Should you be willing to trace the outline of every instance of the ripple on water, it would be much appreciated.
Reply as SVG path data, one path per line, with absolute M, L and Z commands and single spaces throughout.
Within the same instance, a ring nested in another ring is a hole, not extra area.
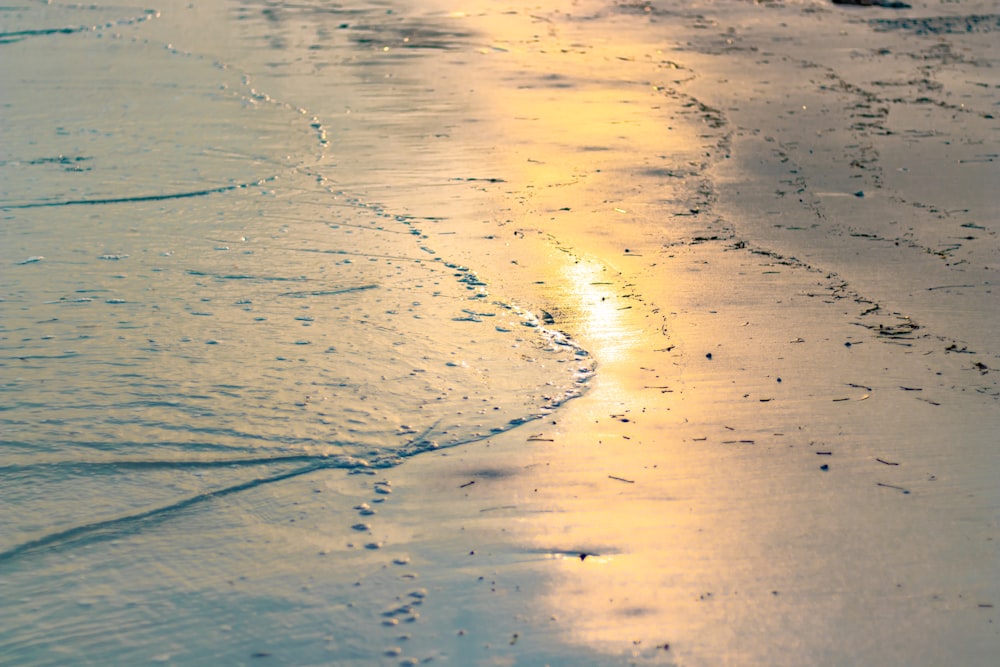
M 0 405 L 4 467 L 0 468 L 0 558 L 68 544 L 85 535 L 113 535 L 205 501 L 323 468 L 384 469 L 418 453 L 480 440 L 544 415 L 581 391 L 593 367 L 583 351 L 530 315 L 490 293 L 487 278 L 444 258 L 432 243 L 438 218 L 393 211 L 330 186 L 336 173 L 318 175 L 328 143 L 318 138 L 315 116 L 252 88 L 247 77 L 215 60 L 139 39 L 122 39 L 94 48 L 95 35 L 62 40 L 58 49 L 32 37 L 2 43 L 4 54 L 19 58 L 19 74 L 1 82 L 19 124 L 0 124 L 0 140 L 9 158 L 0 163 L 0 207 L 4 220 L 0 281 Z M 386 482 L 372 487 L 377 497 L 393 492 Z M 85 76 L 73 63 L 88 62 Z M 63 113 L 70 97 L 74 114 Z

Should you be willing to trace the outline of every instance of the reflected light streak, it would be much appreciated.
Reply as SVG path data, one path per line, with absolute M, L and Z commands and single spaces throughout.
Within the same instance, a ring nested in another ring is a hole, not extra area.
M 578 336 L 585 346 L 597 351 L 598 361 L 603 364 L 610 364 L 622 359 L 627 349 L 634 343 L 635 331 L 628 323 L 623 315 L 632 307 L 624 304 L 615 291 L 615 286 L 608 278 L 608 269 L 597 262 L 583 260 L 561 267 L 562 280 L 567 291 L 568 309 L 579 317 L 572 324 L 574 336 Z
M 691 183 L 675 176 L 704 161 L 704 127 L 683 98 L 671 99 L 656 87 L 635 83 L 634 64 L 618 59 L 620 42 L 593 41 L 591 58 L 570 58 L 559 44 L 543 52 L 530 37 L 523 42 L 494 24 L 495 42 L 522 47 L 486 53 L 500 86 L 476 91 L 489 97 L 495 126 L 478 125 L 479 139 L 493 140 L 491 158 L 505 162 L 505 217 L 551 243 L 537 262 L 521 261 L 520 266 L 545 267 L 543 276 L 533 273 L 557 311 L 555 324 L 595 357 L 599 369 L 586 396 L 561 409 L 544 480 L 531 484 L 531 495 L 546 508 L 518 522 L 517 538 L 533 552 L 549 553 L 539 600 L 575 643 L 619 655 L 623 647 L 637 657 L 673 656 L 661 647 L 682 637 L 717 638 L 726 626 L 721 604 L 709 608 L 699 597 L 718 582 L 720 542 L 741 540 L 738 531 L 705 537 L 705 514 L 692 514 L 690 501 L 700 481 L 714 476 L 711 458 L 685 447 L 674 395 L 648 385 L 673 384 L 676 360 L 649 352 L 665 346 L 659 322 L 632 292 L 631 283 L 655 290 L 660 304 L 673 303 L 678 286 L 661 281 L 640 283 L 667 241 L 700 232 L 699 220 L 670 216 L 690 196 Z M 746 573 L 743 561 L 726 562 L 726 572 Z M 588 43 L 585 33 L 566 40 Z

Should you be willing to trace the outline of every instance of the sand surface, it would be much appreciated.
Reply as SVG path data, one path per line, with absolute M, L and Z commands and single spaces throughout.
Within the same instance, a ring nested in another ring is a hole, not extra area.
M 413 665 L 992 665 L 1000 652 L 997 451 L 1000 356 L 997 307 L 1000 18 L 988 1 L 914 2 L 911 9 L 837 6 L 826 2 L 611 3 L 589 1 L 538 6 L 485 2 L 388 6 L 385 16 L 362 26 L 345 13 L 245 4 L 238 9 L 171 3 L 141 27 L 150 40 L 170 35 L 173 49 L 211 52 L 213 40 L 232 62 L 255 63 L 254 86 L 308 109 L 324 108 L 336 188 L 417 220 L 434 251 L 471 268 L 496 293 L 572 339 L 597 366 L 584 395 L 510 431 L 373 470 L 323 469 L 230 494 L 182 525 L 168 520 L 116 536 L 112 556 L 88 542 L 36 580 L 22 558 L 2 561 L 4 581 L 19 599 L 1 639 L 18 664 L 99 663 Z M 332 90 L 308 83 L 334 61 L 358 77 L 332 105 Z M 309 45 L 344 23 L 358 31 L 350 58 Z M 45 600 L 69 586 L 74 610 L 55 612 Z
M 381 521 L 398 515 L 413 564 L 442 606 L 466 609 L 452 631 L 467 630 L 448 650 L 460 663 L 609 664 L 647 661 L 688 665 L 990 664 L 1000 647 L 993 606 L 997 598 L 996 350 L 996 104 L 993 34 L 896 28 L 896 12 L 859 13 L 813 3 L 734 7 L 724 4 L 661 12 L 654 4 L 624 7 L 592 33 L 583 7 L 508 18 L 489 11 L 475 27 L 495 31 L 483 54 L 500 85 L 475 84 L 494 117 L 473 125 L 470 142 L 486 133 L 491 165 L 484 175 L 507 181 L 489 189 L 508 267 L 483 274 L 531 299 L 595 356 L 600 364 L 590 392 L 549 419 L 481 445 L 415 460 L 391 473 L 400 493 Z M 587 659 L 550 657 L 554 645 L 591 652 Z M 937 5 L 904 15 L 934 17 Z

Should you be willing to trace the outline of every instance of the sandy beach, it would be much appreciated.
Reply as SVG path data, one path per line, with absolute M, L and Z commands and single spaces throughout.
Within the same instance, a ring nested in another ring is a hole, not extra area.
M 261 382 L 301 409 L 283 421 L 229 406 L 224 429 L 191 428 L 110 420 L 96 434 L 122 432 L 149 447 L 138 454 L 85 444 L 78 425 L 31 419 L 12 409 L 5 427 L 6 521 L 18 527 L 0 551 L 0 589 L 11 603 L 0 614 L 0 655 L 13 664 L 482 665 L 993 665 L 1000 650 L 999 346 L 997 305 L 1000 17 L 991 2 L 915 0 L 909 8 L 835 5 L 829 2 L 557 2 L 529 5 L 473 1 L 461 6 L 438 2 L 349 5 L 173 2 L 102 31 L 80 53 L 130 46 L 150 68 L 191 64 L 190 82 L 209 62 L 267 114 L 257 149 L 240 144 L 239 122 L 204 130 L 220 138 L 198 173 L 184 171 L 180 137 L 142 156 L 114 182 L 154 187 L 135 175 L 164 154 L 162 181 L 261 190 L 261 203 L 215 197 L 46 208 L 72 188 L 3 171 L 4 319 L 25 323 L 4 329 L 4 376 L 63 387 L 47 368 L 14 364 L 43 316 L 25 272 L 75 264 L 58 233 L 32 231 L 72 213 L 121 232 L 121 251 L 98 239 L 87 257 L 117 252 L 156 288 L 235 300 L 251 260 L 227 257 L 220 269 L 164 232 L 151 241 L 132 231 L 142 214 L 182 220 L 213 249 L 247 246 L 305 282 L 261 287 L 253 305 L 270 318 L 308 319 L 307 346 L 252 333 L 230 357 L 206 357 L 199 373 L 231 376 L 233 405 L 246 406 L 260 357 L 300 355 L 295 385 L 265 365 Z M 310 370 L 337 358 L 311 351 L 349 347 L 322 318 L 342 301 L 263 311 L 269 293 L 319 296 L 318 278 L 348 282 L 367 320 L 414 309 L 413 337 L 429 342 L 400 363 L 402 343 L 359 345 L 347 383 L 382 383 L 366 392 L 330 394 L 326 415 L 307 402 L 337 382 Z M 398 263 L 397 278 L 355 276 L 333 261 L 399 252 L 395 236 L 379 245 L 337 237 L 341 254 L 322 254 L 332 225 L 308 227 L 336 205 L 352 211 L 338 230 L 393 220 L 440 264 Z M 399 415 L 448 404 L 438 421 L 362 425 L 363 401 L 396 391 Z M 319 444 L 338 413 L 356 410 L 357 446 L 332 453 Z M 156 329 L 171 350 L 191 331 L 159 296 Z M 20 515 L 45 503 L 34 484 L 81 514 L 30 523 Z M 200 442 L 235 443 L 240 428 L 269 443 L 256 458 Z M 235 316 L 212 325 L 211 354 L 248 326 Z M 111 501 L 93 479 L 119 476 L 137 495 Z M 6 29 L 6 53 L 49 37 Z M 64 450 L 28 448 L 34 430 L 67 440 Z M 389 368 L 421 359 L 429 370 L 387 381 Z M 110 199 L 107 175 L 85 197 Z M 100 318 L 59 312 L 78 328 Z M 493 425 L 490 416 L 526 413 L 513 424 Z M 19 64 L 0 64 L 7 82 L 19 80 Z M 448 341 L 447 373 L 433 343 Z M 424 388 L 454 392 L 415 401 Z M 310 252 L 278 255 L 293 241 Z M 439 266 L 460 267 L 457 286 Z

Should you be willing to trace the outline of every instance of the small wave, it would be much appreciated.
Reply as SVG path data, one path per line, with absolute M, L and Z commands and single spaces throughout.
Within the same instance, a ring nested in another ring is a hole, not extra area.
M 136 40 L 106 50 L 78 39 L 53 58 L 27 59 L 23 78 L 6 93 L 21 106 L 38 110 L 17 135 L 3 135 L 10 158 L 0 164 L 0 174 L 18 199 L 0 193 L 7 234 L 20 250 L 10 263 L 27 267 L 0 274 L 5 337 L 0 343 L 1 388 L 0 522 L 9 528 L 0 561 L 130 534 L 212 500 L 325 469 L 368 470 L 389 468 L 422 453 L 481 441 L 545 416 L 585 391 L 594 363 L 574 342 L 539 318 L 491 293 L 489 282 L 474 270 L 448 261 L 433 241 L 442 216 L 391 210 L 358 194 L 343 194 L 313 167 L 334 129 L 295 103 L 279 100 L 215 60 Z M 61 118 L 67 97 L 74 100 L 74 122 Z M 26 51 L 49 48 L 40 40 L 17 47 Z M 89 62 L 86 73 L 72 66 L 75 60 Z M 81 512 L 81 497 L 93 504 Z

